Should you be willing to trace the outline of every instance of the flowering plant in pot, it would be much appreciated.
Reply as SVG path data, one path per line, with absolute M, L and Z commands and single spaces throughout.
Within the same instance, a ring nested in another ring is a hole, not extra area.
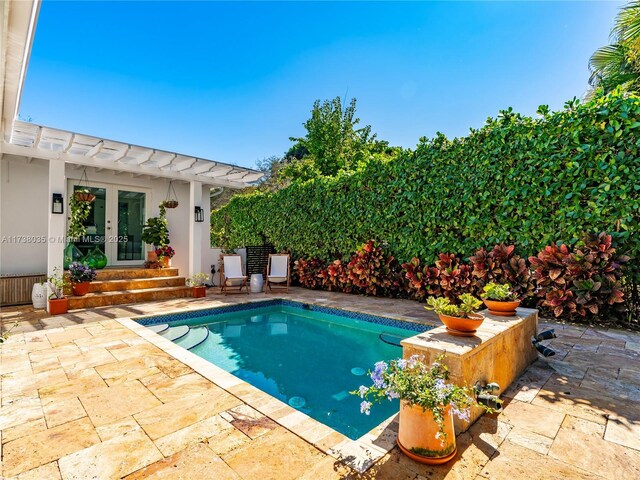
M 434 310 L 438 315 L 440 319 L 446 326 L 449 334 L 457 336 L 473 336 L 478 328 L 482 323 L 485 318 L 481 315 L 474 313 L 483 303 L 470 294 L 465 293 L 458 297 L 459 304 L 453 303 L 449 298 L 443 297 L 429 297 L 425 309 L 430 310 Z
M 511 286 L 508 284 L 499 284 L 491 282 L 483 287 L 483 293 L 480 295 L 491 314 L 501 316 L 512 316 L 516 314 L 516 309 L 520 304 L 517 294 L 511 290 Z
M 94 281 L 97 275 L 95 269 L 92 268 L 79 262 L 74 262 L 69 265 L 68 273 L 74 295 L 82 296 L 88 293 L 90 282 Z
M 192 287 L 193 298 L 200 298 L 206 296 L 206 288 L 205 283 L 209 276 L 203 273 L 202 273 L 198 273 L 191 276 L 187 281 L 187 285 Z
M 55 268 L 52 276 L 48 277 L 47 281 L 47 285 L 51 293 L 49 294 L 48 301 L 49 312 L 53 315 L 67 313 L 68 309 L 68 300 L 65 296 L 64 290 L 69 284 L 65 278 L 60 272 L 58 268 Z
M 373 382 L 372 386 L 360 386 L 358 390 L 350 393 L 359 395 L 363 400 L 360 407 L 362 413 L 368 414 L 373 403 L 400 398 L 400 419 L 397 443 L 401 450 L 412 459 L 425 464 L 439 464 L 447 462 L 455 456 L 456 444 L 453 420 L 453 414 L 468 421 L 470 414 L 470 408 L 474 401 L 471 389 L 447 382 L 449 375 L 448 368 L 443 364 L 444 355 L 439 355 L 431 366 L 425 365 L 423 356 L 414 355 L 407 359 L 396 359 L 387 363 L 382 361 L 375 364 L 375 369 L 370 375 Z
M 168 245 L 164 245 L 159 247 L 155 249 L 155 253 L 157 257 L 158 262 L 159 262 L 166 268 L 171 265 L 170 259 L 175 255 L 175 251 L 172 247 Z

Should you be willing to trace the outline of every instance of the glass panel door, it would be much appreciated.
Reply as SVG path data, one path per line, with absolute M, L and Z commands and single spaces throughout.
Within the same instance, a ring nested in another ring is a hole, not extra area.
M 81 252 L 84 257 L 97 245 L 104 254 L 105 252 L 105 247 L 107 215 L 107 189 L 99 187 L 89 187 L 74 185 L 73 190 L 74 192 L 80 189 L 88 189 L 96 198 L 90 205 L 90 212 L 87 219 L 84 223 L 86 230 L 86 235 L 78 239 L 74 244 Z
M 145 192 L 121 190 L 117 190 L 117 237 L 113 239 L 116 245 L 116 249 L 117 253 L 116 257 L 118 262 L 132 262 L 139 263 L 145 260 L 146 255 L 143 242 L 141 238 L 143 226 L 145 222 L 146 196 Z

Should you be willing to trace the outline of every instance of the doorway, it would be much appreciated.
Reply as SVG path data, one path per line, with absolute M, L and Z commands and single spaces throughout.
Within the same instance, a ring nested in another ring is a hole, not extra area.
M 144 188 L 114 185 L 91 182 L 93 186 L 87 187 L 78 185 L 79 180 L 69 180 L 68 189 L 69 195 L 80 188 L 88 188 L 96 197 L 91 206 L 89 215 L 85 223 L 86 235 L 74 243 L 84 255 L 97 246 L 107 257 L 109 266 L 142 265 L 146 258 L 145 245 L 141 238 L 143 227 L 148 216 L 149 190 Z

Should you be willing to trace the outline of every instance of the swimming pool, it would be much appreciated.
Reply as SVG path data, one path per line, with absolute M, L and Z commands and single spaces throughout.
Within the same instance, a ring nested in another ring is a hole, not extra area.
M 372 382 L 366 373 L 378 360 L 389 360 L 403 355 L 399 341 L 427 330 L 429 326 L 286 300 L 269 301 L 145 318 L 137 321 L 221 368 L 353 439 L 358 438 L 398 411 L 398 401 L 377 405 L 368 416 L 359 413 L 360 397 L 348 394 L 363 384 L 368 385 Z

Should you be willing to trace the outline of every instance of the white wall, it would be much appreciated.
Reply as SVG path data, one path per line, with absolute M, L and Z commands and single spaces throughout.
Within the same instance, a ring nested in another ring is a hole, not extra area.
M 0 168 L 0 236 L 10 237 L 26 235 L 38 237 L 47 235 L 48 213 L 51 208 L 51 200 L 48 194 L 48 161 L 35 159 L 29 164 L 25 158 L 4 155 Z M 174 186 L 180 205 L 175 209 L 167 209 L 167 216 L 171 245 L 177 252 L 171 264 L 180 269 L 181 275 L 187 275 L 189 264 L 189 222 L 195 214 L 189 207 L 189 184 L 185 182 L 174 182 Z M 0 274 L 20 274 L 45 272 L 47 265 L 46 244 L 6 243 L 0 245 Z M 89 183 L 102 183 L 151 189 L 147 199 L 150 206 L 150 215 L 155 217 L 159 213 L 158 204 L 166 198 L 169 179 L 151 179 L 145 176 L 135 177 L 130 174 L 117 174 L 113 171 L 105 170 L 98 172 L 94 169 L 87 168 Z M 209 191 L 210 187 L 205 185 L 203 190 L 201 207 L 205 210 L 205 221 L 202 226 L 203 235 L 200 243 L 202 272 L 209 274 L 211 263 L 216 263 L 219 256 L 219 249 L 211 249 L 209 242 Z M 67 163 L 66 168 L 66 178 L 79 180 L 83 170 Z M 68 214 L 67 192 L 62 192 L 65 198 L 65 219 Z
M 48 161 L 34 159 L 28 164 L 26 158 L 4 155 L 0 164 L 0 242 L 0 274 L 18 274 L 45 273 L 47 269 L 47 243 L 28 242 L 26 238 L 35 239 L 48 238 L 48 213 L 51 209 L 51 201 L 48 192 Z M 13 242 L 14 237 L 21 237 L 17 243 Z

